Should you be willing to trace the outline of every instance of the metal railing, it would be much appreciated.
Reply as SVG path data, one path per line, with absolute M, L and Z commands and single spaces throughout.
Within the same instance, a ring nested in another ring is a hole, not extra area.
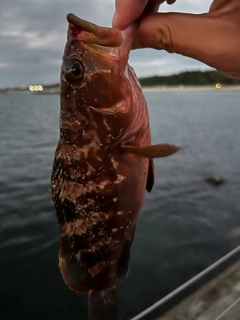
M 223 257 L 195 276 L 185 283 L 170 293 L 166 296 L 155 303 L 151 306 L 134 317 L 130 320 L 151 319 L 156 319 L 157 312 L 159 312 L 158 317 L 164 312 L 161 312 L 161 308 L 166 304 L 179 295 L 183 295 L 185 291 L 198 283 L 203 281 L 205 277 L 209 276 L 213 271 L 216 271 L 227 265 L 228 268 L 231 264 L 228 263 L 235 261 L 240 258 L 240 246 L 239 246 L 233 250 Z M 222 316 L 226 314 L 229 310 L 228 309 L 233 307 L 239 301 L 235 301 L 230 307 L 225 310 L 224 314 L 222 314 L 215 320 L 220 320 Z
M 224 316 L 228 314 L 228 312 L 234 308 L 239 302 L 240 304 L 240 297 L 232 303 L 229 307 L 216 318 L 214 319 L 217 320 L 221 320 Z

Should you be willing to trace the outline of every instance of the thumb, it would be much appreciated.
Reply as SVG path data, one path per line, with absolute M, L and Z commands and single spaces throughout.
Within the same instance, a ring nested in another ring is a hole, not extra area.
M 176 13 L 160 13 L 147 16 L 141 20 L 137 31 L 136 42 L 138 47 L 148 47 L 156 49 L 163 49 L 171 53 L 176 53 L 193 58 L 219 70 L 229 76 L 240 78 L 240 43 L 239 39 L 240 29 L 239 15 L 235 23 L 230 18 L 219 17 L 215 14 L 208 13 L 199 15 Z

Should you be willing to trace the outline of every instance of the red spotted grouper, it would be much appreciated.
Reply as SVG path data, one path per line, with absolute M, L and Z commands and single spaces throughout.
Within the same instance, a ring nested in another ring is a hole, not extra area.
M 61 238 L 59 255 L 60 269 L 64 280 L 69 287 L 77 293 L 89 293 L 89 319 L 111 320 L 118 318 L 116 299 L 116 278 L 124 279 L 127 275 L 130 252 L 130 247 L 133 240 L 137 216 L 142 206 L 146 189 L 150 192 L 154 182 L 153 158 L 167 156 L 176 152 L 178 148 L 167 144 L 151 146 L 150 132 L 147 105 L 134 72 L 127 62 L 133 39 L 136 26 L 132 25 L 122 31 L 116 29 L 100 27 L 70 14 L 66 17 L 69 22 L 68 37 L 63 58 L 60 87 L 61 91 L 60 137 L 55 154 L 51 180 L 52 186 L 52 196 L 59 224 Z

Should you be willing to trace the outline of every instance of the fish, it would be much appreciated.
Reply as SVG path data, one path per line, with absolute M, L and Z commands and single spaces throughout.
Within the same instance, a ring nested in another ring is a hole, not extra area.
M 122 31 L 112 28 L 101 27 L 68 13 L 67 18 L 69 24 L 60 77 L 60 136 L 55 153 L 51 178 L 51 192 L 60 231 L 59 265 L 62 276 L 69 288 L 78 293 L 88 293 L 89 320 L 110 320 L 119 318 L 116 293 L 116 279 L 125 280 L 129 268 L 130 248 L 134 238 L 137 216 L 142 206 L 146 190 L 150 192 L 154 184 L 154 167 L 153 158 L 168 156 L 178 151 L 179 147 L 167 144 L 151 145 L 151 137 L 147 104 L 134 71 L 127 62 L 136 30 L 136 25 L 132 24 Z

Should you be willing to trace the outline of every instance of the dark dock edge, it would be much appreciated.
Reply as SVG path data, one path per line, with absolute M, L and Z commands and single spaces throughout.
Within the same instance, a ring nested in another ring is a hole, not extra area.
M 228 308 L 236 308 L 238 304 L 238 297 L 240 300 L 240 246 L 239 246 L 233 250 L 197 275 L 145 310 L 130 320 L 199 320 L 203 319 L 208 320 L 225 320 L 225 318 L 218 318 L 222 313 L 224 317 L 224 312 L 228 312 Z M 207 319 L 207 311 L 216 306 L 217 308 L 215 313 L 219 316 L 212 315 Z M 227 304 L 226 302 L 221 307 L 221 301 L 224 301 L 224 294 L 232 297 L 227 299 L 231 303 Z M 239 279 L 239 291 L 234 289 L 235 285 Z M 205 314 L 205 318 L 201 318 L 201 313 Z M 240 312 L 238 311 L 239 317 L 235 319 L 239 320 L 240 320 Z M 240 310 L 240 301 L 239 302 L 239 309 Z M 228 320 L 233 319 L 228 317 Z M 235 303 L 236 305 L 230 306 Z M 219 301 L 220 305 L 218 306 Z

